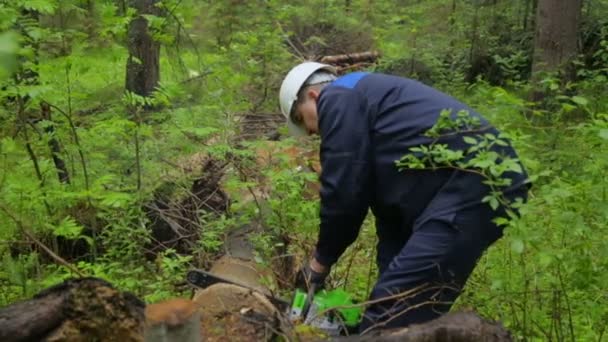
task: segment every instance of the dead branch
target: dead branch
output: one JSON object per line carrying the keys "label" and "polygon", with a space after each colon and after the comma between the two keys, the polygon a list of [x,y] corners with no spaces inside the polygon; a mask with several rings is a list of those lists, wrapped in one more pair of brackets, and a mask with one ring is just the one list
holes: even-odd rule
{"label": "dead branch", "polygon": [[81,277],[84,277],[84,274],[74,266],[69,263],[64,259],[55,253],[51,250],[34,236],[21,220],[16,217],[4,206],[0,205],[0,209],[16,224],[26,237],[27,237],[37,245],[49,255],[53,259],[60,264],[64,266],[73,272]]}

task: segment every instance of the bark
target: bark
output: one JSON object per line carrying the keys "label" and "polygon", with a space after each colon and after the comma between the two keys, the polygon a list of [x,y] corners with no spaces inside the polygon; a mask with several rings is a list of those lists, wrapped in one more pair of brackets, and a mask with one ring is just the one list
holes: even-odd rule
{"label": "bark", "polygon": [[532,70],[533,77],[540,72],[550,72],[559,71],[576,56],[578,49],[577,34],[580,20],[582,4],[582,0],[540,0],[537,5],[533,63]]}
{"label": "bark", "polygon": [[8,307],[0,309],[0,341],[36,341],[40,340],[53,341],[86,341],[103,340],[126,341],[139,341],[143,340],[144,316],[144,304],[139,299],[127,293],[118,292],[108,283],[102,280],[94,278],[72,279],[41,292],[31,300],[14,304]]}
{"label": "bark", "polygon": [[145,97],[150,95],[158,85],[160,74],[159,64],[160,52],[160,43],[154,40],[150,31],[147,19],[143,16],[144,14],[159,15],[159,10],[155,5],[158,0],[133,0],[130,5],[137,9],[139,15],[130,22],[128,32],[128,44],[129,56],[127,61],[126,76],[126,90]]}

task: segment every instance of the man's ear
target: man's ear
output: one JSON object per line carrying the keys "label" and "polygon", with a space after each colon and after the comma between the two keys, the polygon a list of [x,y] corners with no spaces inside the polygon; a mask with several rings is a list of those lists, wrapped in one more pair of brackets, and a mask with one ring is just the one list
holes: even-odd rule
{"label": "man's ear", "polygon": [[319,91],[311,87],[307,91],[307,96],[315,100],[316,101],[318,100],[320,93]]}

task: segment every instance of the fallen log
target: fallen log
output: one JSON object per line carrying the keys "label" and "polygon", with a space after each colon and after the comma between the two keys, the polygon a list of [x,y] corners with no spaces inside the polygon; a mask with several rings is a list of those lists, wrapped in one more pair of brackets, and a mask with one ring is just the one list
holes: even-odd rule
{"label": "fallen log", "polygon": [[435,320],[422,324],[417,324],[406,328],[381,331],[375,331],[371,333],[360,336],[355,336],[339,339],[339,341],[358,342],[370,342],[374,341],[389,342],[405,341],[412,342],[507,342],[512,341],[511,335],[500,323],[492,322],[482,318],[473,312],[456,312],[449,313]]}
{"label": "fallen log", "polygon": [[96,340],[143,341],[144,315],[144,303],[131,294],[119,292],[110,284],[100,279],[94,278],[81,278],[69,280],[40,292],[32,300],[16,303],[0,310],[0,341],[36,341],[40,340],[51,341],[87,341]]}

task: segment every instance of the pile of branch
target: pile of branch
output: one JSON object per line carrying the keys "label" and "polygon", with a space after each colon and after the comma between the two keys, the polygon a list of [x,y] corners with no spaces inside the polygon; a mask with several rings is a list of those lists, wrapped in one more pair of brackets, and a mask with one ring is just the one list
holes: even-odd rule
{"label": "pile of branch", "polygon": [[337,69],[339,74],[361,69],[368,67],[376,63],[381,56],[378,51],[365,51],[365,52],[345,54],[330,56],[324,56],[318,60],[322,63],[329,64],[335,66]]}

